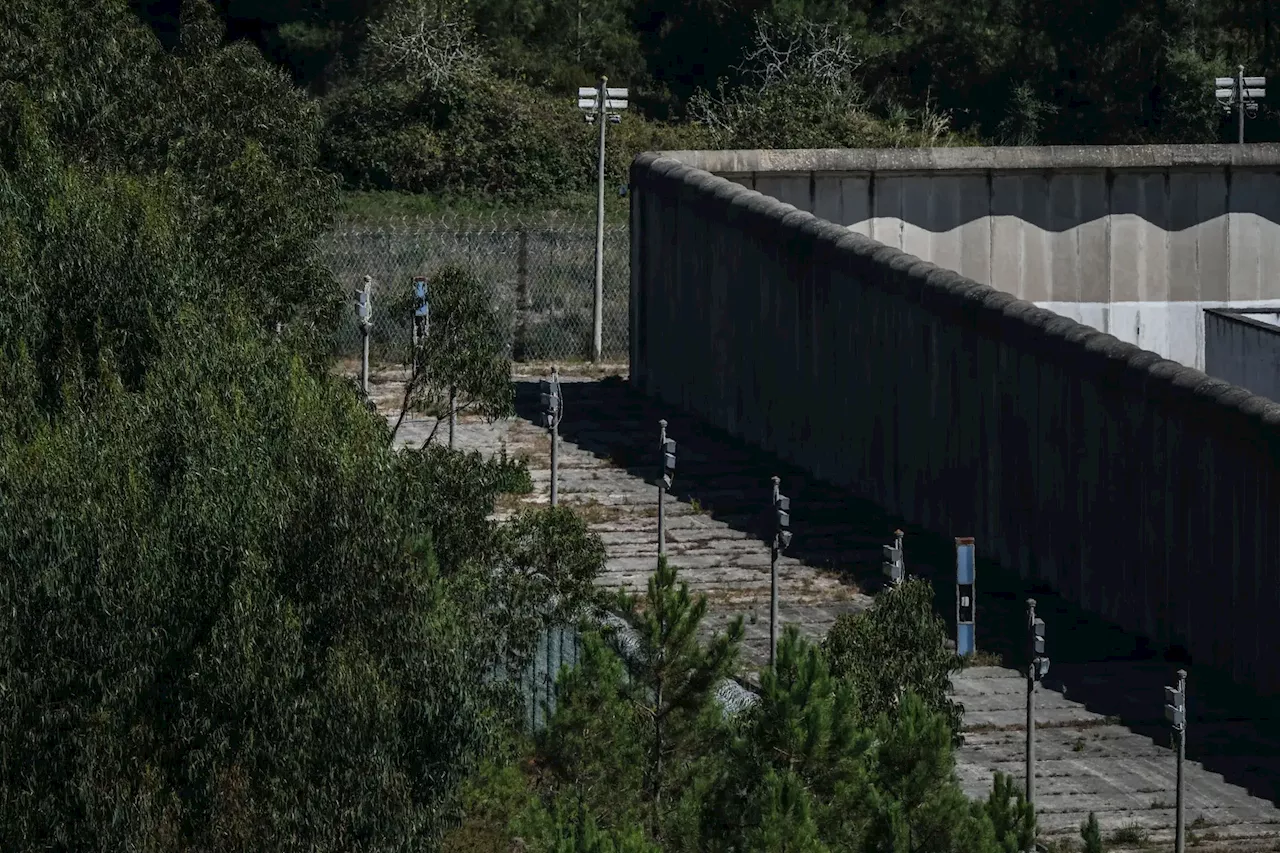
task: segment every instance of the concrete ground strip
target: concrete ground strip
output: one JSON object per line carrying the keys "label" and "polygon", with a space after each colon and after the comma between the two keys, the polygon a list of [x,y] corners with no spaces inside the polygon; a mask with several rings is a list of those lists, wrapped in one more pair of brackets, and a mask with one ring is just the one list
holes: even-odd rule
{"label": "concrete ground strip", "polygon": [[[682,415],[642,398],[617,379],[600,379],[607,369],[564,378],[565,408],[559,457],[561,501],[582,513],[607,546],[608,564],[600,584],[642,592],[655,565],[657,548],[658,417],[669,419],[669,435],[678,442],[676,481],[667,503],[667,552],[692,590],[709,598],[708,630],[719,629],[740,615],[745,622],[744,662],[754,668],[768,659],[770,475],[783,476],[782,491],[793,497],[794,546],[780,562],[780,619],[819,640],[839,615],[868,607],[880,573],[880,546],[891,542],[894,521],[832,487],[823,485]],[[1037,807],[1042,838],[1079,841],[1079,825],[1094,811],[1112,849],[1173,849],[1175,763],[1167,727],[1161,725],[1159,682],[1177,667],[1148,657],[1056,662],[1037,696]],[[1280,738],[1273,737],[1262,712],[1253,720],[1248,697],[1231,707],[1193,706],[1186,767],[1188,846],[1206,850],[1280,850],[1280,815],[1275,784],[1280,777]],[[965,705],[965,743],[958,753],[958,775],[968,795],[985,798],[996,770],[1024,779],[1025,677],[1003,666],[974,666],[954,677],[955,697]],[[549,489],[549,444],[546,431],[535,425],[538,381],[547,373],[529,369],[516,376],[518,417],[489,424],[463,417],[458,426],[457,447],[493,455],[501,451],[528,460],[535,488],[527,503],[546,503]],[[951,571],[937,536],[927,548],[908,532],[907,571],[928,576],[941,591]],[[1022,592],[993,589],[985,599],[979,579],[979,610],[996,630],[1017,624]],[[1050,626],[1049,651],[1091,631],[1085,616],[1056,612],[1041,591]],[[376,374],[371,396],[393,422],[402,393],[399,373]],[[398,446],[419,446],[435,425],[432,418],[409,417],[396,437]],[[979,623],[979,646],[1005,652],[1016,647],[1016,638],[983,640],[985,624]]]}

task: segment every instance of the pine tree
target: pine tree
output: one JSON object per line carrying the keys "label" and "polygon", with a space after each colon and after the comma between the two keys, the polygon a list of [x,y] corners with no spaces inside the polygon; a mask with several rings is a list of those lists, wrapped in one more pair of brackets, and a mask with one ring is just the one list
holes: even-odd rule
{"label": "pine tree", "polygon": [[[788,626],[779,642],[776,667],[761,670],[760,703],[736,721],[721,775],[707,801],[704,828],[707,845],[722,843],[726,849],[755,849],[747,840],[772,835],[780,822],[799,825],[814,822],[827,845],[854,846],[867,812],[857,798],[866,788],[861,760],[869,748],[869,734],[857,726],[853,693],[848,683],[832,678],[820,649],[806,641],[793,626]],[[787,798],[788,785],[798,785],[805,794],[805,802]],[[799,818],[799,809],[814,817]]]}
{"label": "pine tree", "polygon": [[667,773],[667,760],[690,742],[698,723],[712,703],[715,686],[734,671],[743,632],[741,619],[735,620],[726,634],[718,634],[704,645],[697,634],[708,607],[704,596],[691,597],[687,584],[678,581],[676,568],[660,557],[656,573],[650,578],[644,602],[623,594],[619,597],[622,608],[640,641],[640,654],[632,669],[632,680],[642,691],[643,714],[650,723],[646,749],[652,832],[659,837]]}
{"label": "pine tree", "polygon": [[893,716],[882,714],[876,727],[873,814],[868,840],[871,848],[896,853],[939,853],[943,850],[970,853],[998,850],[990,821],[979,807],[972,806],[960,788],[955,777],[951,731],[944,716],[928,707],[912,691],[905,694]]}
{"label": "pine tree", "polygon": [[562,673],[557,686],[557,706],[540,744],[542,756],[554,776],[554,788],[572,795],[608,828],[640,824],[646,816],[645,795],[646,724],[634,695],[634,685],[629,684],[623,663],[598,634],[586,634],[583,639],[583,649],[577,666]]}
{"label": "pine tree", "polygon": [[1099,825],[1095,813],[1090,812],[1086,821],[1082,823],[1080,832],[1084,845],[1084,853],[1104,853],[1103,843]]}
{"label": "pine tree", "polygon": [[556,815],[556,842],[548,849],[548,853],[661,853],[660,848],[648,841],[638,825],[612,830],[601,830],[588,810],[580,805],[575,809],[564,809],[570,813],[567,817],[562,811]]}
{"label": "pine tree", "polygon": [[1035,819],[1033,806],[1026,802],[1025,795],[1016,787],[1013,777],[996,771],[992,790],[985,805],[987,815],[991,820],[999,848],[1004,853],[1020,853],[1031,848],[1035,835]]}
{"label": "pine tree", "polygon": [[811,814],[810,796],[798,774],[790,771],[778,772],[770,768],[764,779],[761,794],[756,803],[760,809],[758,823],[747,835],[743,849],[776,853],[826,853],[830,849],[819,839],[819,830]]}

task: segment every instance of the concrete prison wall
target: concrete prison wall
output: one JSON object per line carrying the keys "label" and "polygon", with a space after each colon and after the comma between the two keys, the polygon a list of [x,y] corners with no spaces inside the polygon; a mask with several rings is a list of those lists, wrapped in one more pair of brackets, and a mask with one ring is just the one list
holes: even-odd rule
{"label": "concrete prison wall", "polygon": [[838,484],[846,485],[898,515],[946,535],[974,535],[981,553],[1053,587],[1088,610],[1160,642],[1184,644],[1196,658],[1262,690],[1280,689],[1280,663],[1272,632],[1280,602],[1280,485],[1273,461],[1280,446],[1280,405],[1129,344],[679,161],[649,153],[632,163],[631,381],[644,390]]}
{"label": "concrete prison wall", "polygon": [[1205,312],[1206,371],[1210,376],[1239,386],[1273,401],[1280,401],[1280,327],[1275,314],[1210,309]]}
{"label": "concrete prison wall", "polygon": [[1280,145],[1167,146],[673,152],[681,162],[727,178],[877,240],[1190,366],[1204,369],[1203,308],[1280,304]]}

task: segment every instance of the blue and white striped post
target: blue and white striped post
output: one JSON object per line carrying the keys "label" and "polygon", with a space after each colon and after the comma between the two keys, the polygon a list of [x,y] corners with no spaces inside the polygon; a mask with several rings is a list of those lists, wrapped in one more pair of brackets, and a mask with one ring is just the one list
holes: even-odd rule
{"label": "blue and white striped post", "polygon": [[956,537],[955,541],[956,551],[957,583],[956,597],[957,611],[956,621],[957,629],[957,653],[962,656],[972,654],[976,651],[975,622],[975,570],[974,539],[970,537]]}

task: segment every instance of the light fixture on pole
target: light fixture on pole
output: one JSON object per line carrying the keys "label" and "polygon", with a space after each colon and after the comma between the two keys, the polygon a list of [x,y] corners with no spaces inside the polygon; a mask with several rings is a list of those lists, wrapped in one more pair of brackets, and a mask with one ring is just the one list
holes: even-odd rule
{"label": "light fixture on pole", "polygon": [[1243,145],[1245,118],[1246,114],[1251,118],[1256,117],[1258,110],[1258,101],[1265,97],[1266,78],[1262,76],[1246,77],[1244,73],[1244,65],[1239,65],[1236,77],[1223,77],[1215,78],[1215,97],[1226,112],[1236,109],[1238,121],[1238,143]]}
{"label": "light fixture on pole", "polygon": [[601,76],[598,87],[580,87],[578,91],[578,107],[583,110],[588,123],[597,122],[599,127],[597,180],[598,184],[593,323],[592,360],[597,363],[601,360],[602,341],[604,195],[606,125],[621,123],[620,111],[627,109],[628,88],[607,88],[607,77]]}

